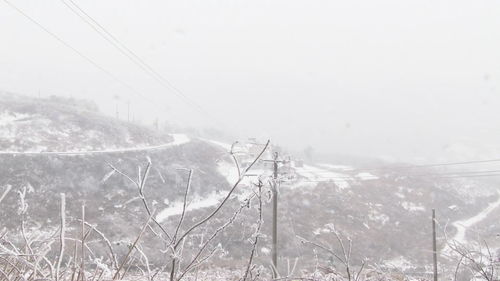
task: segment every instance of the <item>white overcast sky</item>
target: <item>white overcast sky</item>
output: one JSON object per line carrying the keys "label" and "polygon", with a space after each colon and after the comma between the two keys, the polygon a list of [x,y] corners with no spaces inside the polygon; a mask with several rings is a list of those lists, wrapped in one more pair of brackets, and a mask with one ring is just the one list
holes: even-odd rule
{"label": "white overcast sky", "polygon": [[95,100],[105,113],[114,114],[114,96],[119,96],[120,113],[125,114],[126,102],[130,100],[133,114],[146,121],[158,118],[182,125],[210,127],[236,131],[241,136],[269,137],[286,146],[299,149],[311,144],[317,151],[334,152],[409,161],[430,161],[457,159],[498,158],[500,151],[500,0],[430,0],[408,1],[402,0],[314,1],[281,0],[267,1],[210,0],[188,1],[73,0],[184,93],[210,113],[217,122],[194,110],[145,74],[110,45],[58,0],[8,0],[60,37],[147,97],[148,101],[142,100],[48,35],[0,0],[0,89],[28,95],[68,95]]}

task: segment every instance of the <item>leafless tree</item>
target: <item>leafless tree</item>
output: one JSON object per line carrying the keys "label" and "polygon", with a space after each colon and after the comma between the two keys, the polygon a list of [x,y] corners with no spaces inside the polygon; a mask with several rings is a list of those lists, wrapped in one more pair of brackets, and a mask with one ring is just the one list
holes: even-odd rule
{"label": "leafless tree", "polygon": [[[263,214],[264,205],[262,196],[265,192],[262,178],[258,178],[258,182],[251,187],[252,191],[232,209],[227,217],[220,216],[221,210],[228,207],[230,201],[238,187],[268,148],[268,141],[258,155],[247,165],[241,166],[233,146],[230,152],[239,176],[234,184],[228,189],[218,204],[204,216],[196,220],[195,216],[188,218],[188,208],[194,169],[185,169],[187,177],[182,195],[182,211],[173,224],[161,223],[156,219],[154,205],[148,198],[148,177],[153,165],[149,158],[145,166],[138,168],[137,176],[131,176],[112,165],[113,173],[121,175],[135,186],[138,194],[133,200],[139,200],[146,214],[132,241],[126,241],[128,248],[123,254],[116,250],[115,245],[104,232],[86,218],[85,205],[81,206],[81,214],[76,218],[67,215],[65,195],[61,194],[60,203],[59,226],[52,229],[49,234],[39,235],[30,234],[26,229],[27,217],[26,188],[18,190],[20,203],[21,231],[20,239],[7,232],[0,233],[0,281],[26,281],[45,280],[68,281],[96,281],[129,279],[136,275],[151,281],[165,277],[172,281],[178,281],[186,279],[209,262],[221,248],[216,242],[218,237],[238,219],[245,209],[257,210],[257,217],[249,241],[248,258],[242,266],[240,280],[245,281],[266,279],[264,268],[256,263],[257,249],[262,238]],[[333,255],[345,266],[347,281],[359,281],[364,262],[355,273],[351,263],[352,240],[343,238],[339,232],[333,232],[341,249],[340,255],[328,246],[301,238],[304,243],[310,244]],[[166,259],[159,268],[151,268],[151,253],[146,250],[144,238],[149,233],[166,247],[157,251],[165,253]],[[280,280],[319,280],[313,277],[293,277],[298,259],[288,265],[288,272]],[[0,195],[0,203],[13,188],[9,188]],[[105,251],[105,256],[98,257],[95,250]]]}
{"label": "leafless tree", "polygon": [[[188,272],[198,267],[209,259],[217,250],[217,248],[208,249],[209,243],[215,239],[218,235],[232,223],[241,211],[241,208],[235,212],[231,218],[219,228],[214,231],[210,238],[206,240],[190,259],[183,255],[183,246],[185,242],[194,232],[216,216],[232,196],[237,188],[245,178],[248,172],[257,162],[268,148],[270,142],[268,141],[260,152],[246,168],[242,170],[233,150],[234,144],[230,152],[238,173],[238,178],[214,210],[194,224],[182,231],[184,220],[186,213],[189,193],[191,185],[193,170],[188,169],[188,178],[183,195],[183,203],[181,215],[172,233],[169,233],[165,227],[152,216],[152,211],[146,198],[145,189],[148,175],[152,165],[150,159],[142,173],[139,167],[138,180],[135,180],[130,176],[111,165],[112,169],[130,181],[137,187],[140,198],[147,213],[155,225],[160,230],[160,234],[151,227],[148,228],[167,243],[166,250],[170,252],[170,269],[169,278],[171,281],[180,280],[185,277]],[[153,278],[166,268],[166,266],[157,271],[153,276]],[[180,264],[184,261],[187,265],[183,268],[179,269]]]}
{"label": "leafless tree", "polygon": [[498,280],[499,264],[500,266],[498,259],[491,250],[487,242],[484,240],[480,242],[475,242],[464,244],[454,240],[446,239],[447,246],[453,252],[449,256],[457,259],[457,264],[454,271],[454,280],[457,281],[459,272],[464,269],[470,272],[472,276],[485,280],[490,281]]}
{"label": "leafless tree", "polygon": [[346,274],[345,278],[349,281],[359,281],[362,272],[365,266],[365,261],[363,260],[356,272],[351,264],[352,252],[352,241],[349,237],[345,237],[337,230],[332,227],[330,231],[334,236],[340,249],[341,249],[341,253],[338,253],[334,248],[329,245],[326,245],[319,242],[311,241],[302,237],[297,236],[302,243],[311,245],[326,252],[334,257],[338,261],[343,265]]}

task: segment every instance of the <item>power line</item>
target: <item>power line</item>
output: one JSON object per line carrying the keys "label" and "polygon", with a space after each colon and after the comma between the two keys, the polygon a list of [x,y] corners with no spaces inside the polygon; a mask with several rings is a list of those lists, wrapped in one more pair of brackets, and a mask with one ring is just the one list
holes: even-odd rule
{"label": "power line", "polygon": [[448,176],[462,175],[466,175],[483,174],[496,173],[500,173],[500,170],[483,170],[479,171],[472,171],[452,172],[437,173],[419,174],[406,174],[406,176],[432,176],[434,175],[442,176],[450,175]]}
{"label": "power line", "polygon": [[[491,177],[500,176],[500,173],[492,171],[485,171],[484,173],[468,174],[438,174],[440,173],[432,174],[426,174],[404,175],[399,175],[399,177],[420,177],[443,178],[460,178]],[[366,179],[344,176],[346,177],[319,177],[314,180],[306,180],[302,182],[328,182],[338,180],[375,180],[375,178],[371,179]]]}
{"label": "power line", "polygon": [[440,163],[434,164],[414,165],[410,165],[406,166],[396,167],[398,169],[402,169],[421,168],[431,167],[450,166],[459,165],[478,164],[483,163],[500,162],[500,159],[490,159],[486,160],[476,160],[470,161],[456,162]]}
{"label": "power line", "polygon": [[4,2],[23,16],[36,25],[45,32],[62,44],[74,52],[82,58],[104,73],[117,82],[121,85],[128,89],[133,93],[145,100],[146,100],[156,105],[158,104],[152,101],[145,96],[134,88],[101,66],[89,57],[81,52],[77,49],[65,41],[60,37],[48,29],[36,20],[24,12],[24,11],[7,0],[3,0]]}
{"label": "power line", "polygon": [[[478,171],[470,171],[448,172],[429,173],[423,174],[416,174],[408,173],[398,174],[398,176],[419,176],[446,175],[462,175],[471,174],[492,173],[500,173],[500,170],[482,170]],[[338,177],[334,175],[333,175],[328,171],[323,171],[321,172],[317,172],[313,174],[318,175],[319,175],[319,178],[323,178]],[[347,174],[343,173],[345,174],[338,173],[340,178],[341,177]],[[357,175],[353,175],[353,177],[363,177],[363,175]],[[366,177],[370,177],[371,174],[367,174]],[[336,173],[338,172],[334,172],[332,173]],[[327,176],[330,175],[332,176]]]}
{"label": "power line", "polygon": [[[484,160],[476,160],[457,162],[451,162],[439,163],[429,164],[413,165],[391,166],[372,167],[352,169],[342,171],[337,172],[359,172],[374,171],[395,170],[402,170],[415,169],[426,168],[437,167],[452,166],[461,165],[480,164],[489,163],[500,162],[500,159],[488,159]],[[329,171],[325,170],[317,173],[328,173]],[[330,171],[332,172],[336,172],[338,171]]]}
{"label": "power line", "polygon": [[[478,171],[471,171],[451,172],[433,173],[413,174],[409,173],[405,174],[398,174],[394,176],[398,177],[421,177],[444,178],[456,178],[479,177],[485,177],[500,176],[500,170],[480,170]],[[305,180],[305,182],[327,182],[333,180],[375,180],[381,177],[380,176],[374,175],[368,175],[364,176],[357,175],[341,174],[328,176],[329,171],[322,171],[313,173],[312,179]],[[300,175],[300,173],[297,174]]]}
{"label": "power line", "polygon": [[65,0],[60,1],[95,31],[104,39],[136,65],[144,71],[147,75],[155,80],[165,88],[171,91],[175,95],[186,103],[194,108],[199,112],[216,122],[219,123],[215,118],[202,107],[185,94],[146,62],[139,56],[129,48],[88,13],[72,0],[68,0],[74,7],[68,4]]}
{"label": "power line", "polygon": [[497,174],[486,174],[468,175],[463,175],[451,176],[447,176],[437,177],[440,178],[467,178],[484,177],[491,177],[500,176],[500,173],[495,173]]}

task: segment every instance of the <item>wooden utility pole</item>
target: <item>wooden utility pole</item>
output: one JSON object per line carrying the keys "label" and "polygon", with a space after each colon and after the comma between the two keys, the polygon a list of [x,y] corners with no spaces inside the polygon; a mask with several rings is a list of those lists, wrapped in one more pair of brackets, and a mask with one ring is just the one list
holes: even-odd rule
{"label": "wooden utility pole", "polygon": [[432,225],[433,245],[433,269],[434,269],[433,273],[434,281],[438,281],[438,277],[437,258],[437,252],[436,233],[436,228],[435,213],[435,209],[432,209]]}
{"label": "wooden utility pole", "polygon": [[261,160],[263,161],[272,163],[273,167],[272,186],[272,195],[273,193],[272,199],[273,209],[272,232],[272,260],[273,274],[273,278],[278,278],[278,248],[277,250],[278,230],[277,222],[278,218],[278,168],[279,163],[284,163],[285,161],[278,160],[279,156],[279,152],[274,152],[273,159],[267,160]]}
{"label": "wooden utility pole", "polygon": [[278,278],[278,233],[278,189],[279,185],[278,174],[279,163],[286,163],[290,160],[279,160],[279,153],[274,151],[273,159],[265,160],[261,160],[264,162],[269,162],[273,164],[272,188],[273,200],[273,210],[272,233],[272,260],[273,274],[273,278]]}
{"label": "wooden utility pole", "polygon": [[272,190],[273,194],[273,211],[272,234],[272,253],[273,273],[273,277],[276,278],[278,277],[278,264],[277,259],[278,261],[277,238],[277,228],[278,206],[278,156],[279,156],[278,152],[275,152],[273,162],[273,186]]}

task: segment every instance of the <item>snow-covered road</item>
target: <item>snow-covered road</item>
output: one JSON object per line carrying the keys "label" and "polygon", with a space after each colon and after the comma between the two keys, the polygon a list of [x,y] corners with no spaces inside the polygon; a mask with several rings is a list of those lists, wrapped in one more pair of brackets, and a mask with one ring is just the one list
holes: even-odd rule
{"label": "snow-covered road", "polygon": [[[189,202],[186,207],[186,212],[203,208],[205,208],[217,205],[224,198],[224,194],[220,193],[214,193],[216,192],[210,194],[204,198],[198,197]],[[169,217],[182,214],[183,206],[183,201],[178,201],[170,204],[170,206],[164,209],[155,217],[158,222],[163,222]]]}
{"label": "snow-covered road", "polygon": [[[500,191],[498,194],[499,196],[497,200],[491,203],[485,208],[480,212],[476,215],[467,219],[454,222],[452,225],[456,228],[457,232],[451,239],[450,243],[465,244],[467,243],[466,234],[468,229],[479,223],[488,217],[496,208],[500,207]],[[444,255],[450,255],[452,251],[447,244],[442,251]]]}
{"label": "snow-covered road", "polygon": [[183,134],[171,134],[174,140],[168,143],[154,146],[150,146],[127,148],[110,149],[102,150],[80,151],[52,151],[32,152],[4,151],[0,151],[0,155],[51,155],[72,156],[87,155],[100,154],[115,153],[136,152],[143,151],[156,150],[168,148],[175,146],[181,145],[187,143],[191,141],[189,137]]}
{"label": "snow-covered road", "polygon": [[457,230],[457,232],[453,238],[457,242],[462,244],[466,242],[466,233],[467,229],[478,223],[482,221],[495,209],[500,206],[500,192],[499,197],[496,201],[489,204],[488,206],[475,216],[465,220],[457,221],[452,224]]}

